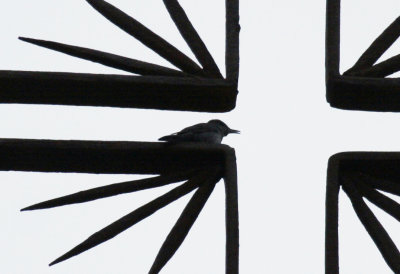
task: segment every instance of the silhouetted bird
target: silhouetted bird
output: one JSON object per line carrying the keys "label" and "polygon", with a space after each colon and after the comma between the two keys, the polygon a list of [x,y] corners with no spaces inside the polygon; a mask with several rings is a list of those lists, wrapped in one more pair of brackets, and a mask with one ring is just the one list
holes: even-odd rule
{"label": "silhouetted bird", "polygon": [[160,141],[166,141],[171,143],[186,142],[198,142],[205,143],[220,144],[223,138],[224,137],[231,133],[241,133],[237,130],[231,129],[223,122],[219,120],[210,120],[209,122],[197,124],[186,128],[176,133],[159,138]]}

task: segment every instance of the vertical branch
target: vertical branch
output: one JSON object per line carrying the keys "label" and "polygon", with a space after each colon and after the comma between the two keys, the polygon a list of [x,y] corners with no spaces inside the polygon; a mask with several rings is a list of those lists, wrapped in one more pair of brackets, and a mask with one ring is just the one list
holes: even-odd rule
{"label": "vertical branch", "polygon": [[200,63],[203,67],[205,71],[209,73],[216,78],[223,78],[214,60],[211,55],[206,46],[195,29],[191,23],[184,10],[181,6],[177,0],[163,0],[164,3],[171,17],[178,29],[180,33],[195,56]]}
{"label": "vertical branch", "polygon": [[331,75],[339,75],[340,53],[340,0],[327,0],[326,17],[326,45],[325,43],[326,51],[326,58],[325,62],[326,68],[326,79]]}
{"label": "vertical branch", "polygon": [[327,184],[326,200],[325,239],[325,274],[339,274],[339,261],[338,246],[339,242],[338,235],[338,214],[339,194],[340,186],[338,178],[338,161],[332,156],[329,161],[328,167]]}
{"label": "vertical branch", "polygon": [[226,66],[226,78],[231,81],[237,84],[239,75],[239,34],[240,30],[239,19],[239,0],[226,0],[226,56],[225,60]]}
{"label": "vertical branch", "polygon": [[239,274],[239,225],[238,202],[237,175],[236,158],[234,148],[232,150],[226,153],[225,174],[224,175],[226,202],[226,274]]}

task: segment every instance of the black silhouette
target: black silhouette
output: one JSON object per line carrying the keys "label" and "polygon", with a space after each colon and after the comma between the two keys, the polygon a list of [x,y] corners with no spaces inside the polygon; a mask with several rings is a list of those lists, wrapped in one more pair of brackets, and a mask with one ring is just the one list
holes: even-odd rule
{"label": "black silhouette", "polygon": [[227,233],[226,260],[226,273],[238,273],[238,248],[239,248],[236,162],[234,150],[228,146],[219,144],[185,143],[167,146],[161,143],[129,142],[28,140],[16,139],[0,139],[0,170],[52,172],[70,172],[116,174],[158,174],[157,177],[113,184],[84,191],[39,203],[22,209],[24,211],[51,208],[72,204],[87,202],[99,199],[161,186],[168,184],[183,182],[172,190],[152,201],[135,210],[94,234],[71,250],[51,263],[53,265],[77,255],[112,238],[177,199],[195,190],[196,191],[162,246],[149,273],[158,273],[173,255],[185,238],[211,193],[215,185],[222,177],[225,181],[226,199],[226,229]]}
{"label": "black silhouette", "polygon": [[235,108],[238,82],[239,60],[239,5],[238,0],[226,0],[226,78],[224,79],[214,60],[177,0],[167,0],[163,1],[174,23],[201,65],[200,66],[168,42],[125,13],[103,0],[86,0],[90,5],[111,22],[171,63],[177,69],[172,69],[154,64],[92,49],[68,45],[55,42],[19,37],[24,41],[73,56],[136,74],[131,76],[78,73],[37,72],[21,71],[0,71],[0,103],[55,104],[144,108],[209,112],[226,112]]}
{"label": "black silhouette", "polygon": [[[216,185],[223,178],[225,183],[226,201],[226,273],[233,274],[239,273],[239,244],[237,178],[235,150],[219,143],[229,133],[238,133],[221,122],[213,121],[218,132],[212,142],[202,143],[178,142],[172,146],[161,143],[129,142],[71,141],[0,139],[0,170],[51,172],[73,172],[115,174],[152,174],[157,176],[151,178],[119,183],[87,190],[42,202],[26,207],[22,211],[45,209],[74,204],[157,187],[174,183],[179,184],[176,188],[135,210],[99,231],[54,261],[50,265],[66,260],[110,239],[177,199],[191,192],[195,192],[163,244],[151,268],[149,273],[158,273],[179,248]],[[0,71],[0,103],[55,104],[143,108],[208,112],[226,112],[235,108],[237,94],[239,70],[239,0],[226,0],[226,74],[225,79],[208,50],[177,0],[163,0],[167,10],[182,36],[196,57],[199,65],[168,42],[125,13],[103,0],[86,0],[90,5],[111,22],[138,40],[175,66],[174,69],[101,51],[49,41],[20,37],[23,41],[80,58],[132,73],[137,75],[114,75],[56,72]]]}
{"label": "black silhouette", "polygon": [[327,0],[327,7],[326,38],[326,82],[327,100],[332,107],[351,110],[382,111],[400,111],[400,78],[384,78],[400,70],[400,54],[376,64],[377,61],[393,43],[397,40],[400,35],[400,18],[395,19],[393,23],[383,31],[383,33],[374,41],[362,55],[353,67],[349,69],[341,75],[339,71],[340,55],[340,0]]}
{"label": "black silhouette", "polygon": [[158,139],[161,141],[166,141],[171,143],[190,142],[198,142],[205,143],[220,144],[223,138],[224,137],[231,133],[241,133],[237,130],[231,129],[223,122],[219,120],[211,120],[207,123],[202,123],[191,126],[171,135],[164,136]]}
{"label": "black silhouette", "polygon": [[339,215],[338,208],[338,195],[341,187],[350,199],[354,209],[357,215],[372,239],[378,248],[386,262],[394,273],[400,273],[400,253],[387,232],[364,201],[364,197],[399,221],[400,221],[400,205],[379,190],[400,196],[400,153],[380,152],[348,152],[337,154],[331,157],[329,161],[327,182],[326,211],[326,245],[325,249],[326,267],[325,273],[330,274],[335,274],[339,273],[338,233],[338,219]]}

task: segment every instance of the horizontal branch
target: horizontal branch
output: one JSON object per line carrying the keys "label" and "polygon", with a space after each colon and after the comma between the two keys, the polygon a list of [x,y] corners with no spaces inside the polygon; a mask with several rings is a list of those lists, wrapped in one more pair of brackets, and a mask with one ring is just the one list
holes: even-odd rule
{"label": "horizontal branch", "polygon": [[342,76],[340,77],[328,79],[327,86],[327,99],[331,106],[336,108],[352,110],[361,110],[391,112],[400,112],[400,78],[380,78],[364,77]]}
{"label": "horizontal branch", "polygon": [[110,174],[166,174],[200,168],[222,166],[225,160],[225,152],[231,148],[225,145],[197,144],[185,144],[168,146],[163,143],[139,142],[95,141],[65,141],[43,140],[13,139],[0,139],[0,171],[7,171],[65,172],[91,173]]}
{"label": "horizontal branch", "polygon": [[112,5],[102,0],[86,0],[90,5],[111,22],[141,42],[146,46],[154,51],[184,72],[192,74],[202,75],[203,73],[202,69],[193,61],[188,57],[162,38],[153,32],[136,20]]}
{"label": "horizontal branch", "polygon": [[237,91],[237,87],[224,80],[182,77],[136,76],[77,73],[43,72],[15,71],[0,71],[0,103],[50,104],[65,105],[102,106],[158,109],[215,112],[224,112],[232,110],[235,106]]}
{"label": "horizontal branch", "polygon": [[20,40],[39,46],[67,54],[78,58],[87,60],[111,67],[136,74],[145,75],[171,76],[182,77],[188,76],[183,72],[158,65],[137,60],[121,56],[87,48],[69,45],[51,41],[40,40],[31,38],[19,37]]}
{"label": "horizontal branch", "polygon": [[184,10],[179,3],[178,0],[163,0],[164,3],[171,17],[178,29],[180,33],[200,63],[203,67],[204,71],[209,73],[216,78],[222,78],[220,71],[209,51],[197,32],[191,23]]}

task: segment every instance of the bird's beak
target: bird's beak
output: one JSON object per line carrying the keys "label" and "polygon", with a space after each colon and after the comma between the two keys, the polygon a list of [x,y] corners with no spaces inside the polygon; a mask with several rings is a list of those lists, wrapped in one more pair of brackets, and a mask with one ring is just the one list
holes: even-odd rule
{"label": "bird's beak", "polygon": [[239,130],[229,129],[229,133],[240,134],[240,131]]}

